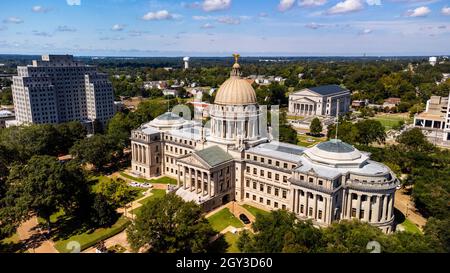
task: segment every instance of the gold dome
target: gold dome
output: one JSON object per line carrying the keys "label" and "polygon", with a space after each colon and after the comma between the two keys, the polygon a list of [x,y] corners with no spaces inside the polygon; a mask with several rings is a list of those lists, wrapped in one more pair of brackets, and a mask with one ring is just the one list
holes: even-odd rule
{"label": "gold dome", "polygon": [[240,66],[237,61],[238,61],[239,55],[235,54],[234,56],[236,61],[234,65],[231,73],[231,77],[222,84],[219,89],[216,96],[215,100],[215,104],[230,105],[248,105],[257,103],[256,95],[255,91],[249,82],[244,79],[240,78]]}

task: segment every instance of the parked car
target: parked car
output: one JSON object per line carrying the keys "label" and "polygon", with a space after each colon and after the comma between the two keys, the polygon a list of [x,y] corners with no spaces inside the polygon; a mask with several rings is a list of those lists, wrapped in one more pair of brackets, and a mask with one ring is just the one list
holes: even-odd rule
{"label": "parked car", "polygon": [[241,221],[245,224],[250,224],[251,222],[248,217],[244,214],[240,214],[240,215],[239,217]]}
{"label": "parked car", "polygon": [[142,187],[145,188],[152,188],[153,186],[153,185],[149,183],[146,183],[142,184]]}

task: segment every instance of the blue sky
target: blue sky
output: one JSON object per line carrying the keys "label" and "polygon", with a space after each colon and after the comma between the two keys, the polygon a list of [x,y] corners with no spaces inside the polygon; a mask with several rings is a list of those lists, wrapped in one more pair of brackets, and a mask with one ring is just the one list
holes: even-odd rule
{"label": "blue sky", "polygon": [[336,55],[350,56],[407,55],[450,55],[450,0],[182,0],[0,0],[0,54],[17,54],[68,53],[78,55],[143,56],[179,56],[183,55],[202,56],[227,56],[234,51],[245,55],[331,56]]}

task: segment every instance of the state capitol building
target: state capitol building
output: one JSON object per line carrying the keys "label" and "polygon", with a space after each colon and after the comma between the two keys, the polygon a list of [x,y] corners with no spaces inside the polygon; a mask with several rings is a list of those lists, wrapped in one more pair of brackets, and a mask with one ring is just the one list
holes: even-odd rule
{"label": "state capitol building", "polygon": [[264,107],[258,105],[254,88],[245,79],[241,78],[240,66],[236,59],[229,78],[223,83],[217,93],[214,104],[210,108],[210,126],[203,128],[198,122],[187,120],[172,112],[167,112],[132,132],[132,172],[142,177],[149,178],[165,175],[177,179],[176,193],[186,201],[194,201],[208,211],[231,201],[246,203],[271,210],[284,209],[295,213],[299,219],[311,219],[316,226],[326,226],[336,221],[355,218],[381,228],[386,233],[392,232],[394,227],[394,197],[398,181],[393,172],[386,165],[370,160],[370,154],[358,150],[352,146],[337,139],[318,144],[310,148],[274,141],[266,122]]}

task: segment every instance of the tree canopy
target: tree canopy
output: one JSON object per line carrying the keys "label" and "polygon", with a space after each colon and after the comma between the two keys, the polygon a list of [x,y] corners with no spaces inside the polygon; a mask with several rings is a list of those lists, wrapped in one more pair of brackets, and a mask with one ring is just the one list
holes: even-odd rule
{"label": "tree canopy", "polygon": [[135,221],[130,226],[127,231],[129,241],[134,251],[142,249],[155,253],[202,253],[207,251],[210,245],[209,242],[212,236],[216,235],[210,224],[202,215],[202,210],[199,206],[192,202],[185,203],[180,197],[173,194],[169,194],[162,198],[157,198],[149,202],[142,207]]}

